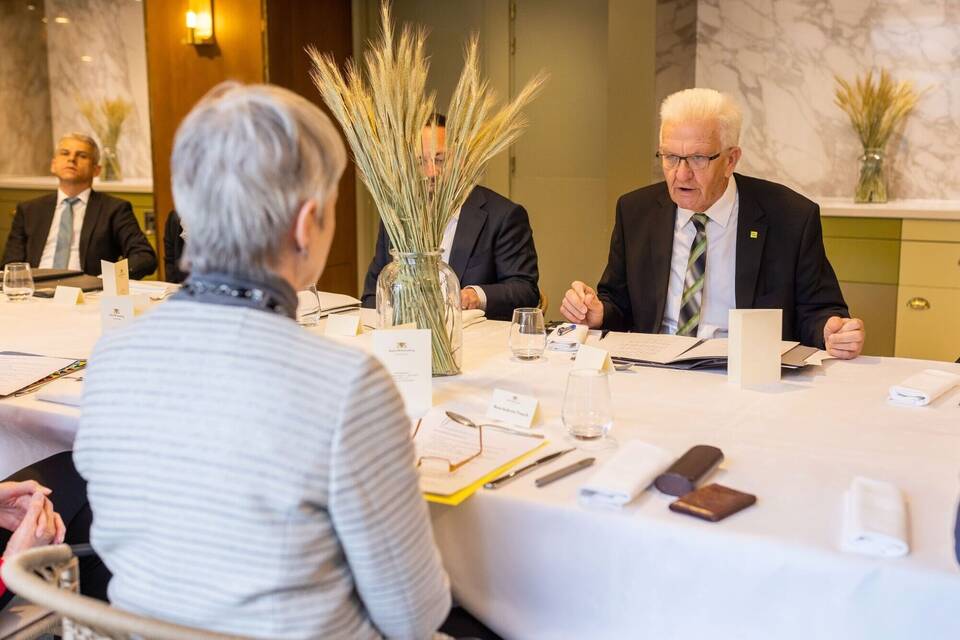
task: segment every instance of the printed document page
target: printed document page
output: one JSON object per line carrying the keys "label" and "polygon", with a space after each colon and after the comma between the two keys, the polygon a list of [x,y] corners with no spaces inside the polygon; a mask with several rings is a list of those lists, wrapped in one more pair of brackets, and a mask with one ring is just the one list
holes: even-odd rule
{"label": "printed document page", "polygon": [[[681,361],[697,359],[707,359],[724,358],[728,357],[728,338],[717,338],[704,341],[684,353],[676,360]],[[781,341],[780,353],[781,356],[798,345],[800,343],[793,341]]]}
{"label": "printed document page", "polygon": [[59,358],[19,354],[1,353],[0,358],[0,396],[9,395],[48,376],[53,373],[72,364],[75,360],[67,358]]}
{"label": "printed document page", "polygon": [[700,342],[699,338],[664,334],[655,334],[609,332],[597,345],[605,349],[615,358],[662,364],[668,364]]}
{"label": "printed document page", "polygon": [[542,445],[541,441],[492,429],[483,429],[483,454],[450,473],[446,461],[455,465],[477,453],[480,447],[479,434],[477,429],[459,424],[447,418],[443,411],[435,408],[425,415],[414,438],[416,459],[426,458],[419,468],[420,487],[423,492],[441,495],[451,495],[476,482],[500,467],[520,457]]}

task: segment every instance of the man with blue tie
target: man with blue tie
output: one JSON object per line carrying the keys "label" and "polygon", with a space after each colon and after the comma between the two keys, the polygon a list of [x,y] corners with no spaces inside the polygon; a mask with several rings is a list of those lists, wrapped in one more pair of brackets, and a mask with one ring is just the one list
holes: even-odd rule
{"label": "man with blue tie", "polygon": [[130,278],[139,279],[152,273],[156,267],[156,255],[136,220],[129,202],[96,192],[92,188],[93,179],[100,173],[98,145],[91,137],[73,132],[60,138],[51,163],[51,173],[58,178],[58,192],[18,204],[2,263],[28,262],[35,268],[69,269],[96,276],[101,273],[100,260],[116,261],[122,258],[128,259]]}

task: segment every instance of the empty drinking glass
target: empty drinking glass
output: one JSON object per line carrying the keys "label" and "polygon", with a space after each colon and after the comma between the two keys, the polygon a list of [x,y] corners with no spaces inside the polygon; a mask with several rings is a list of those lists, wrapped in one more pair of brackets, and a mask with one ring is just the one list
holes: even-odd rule
{"label": "empty drinking glass", "polygon": [[315,326],[319,324],[321,312],[321,306],[319,294],[315,284],[312,284],[305,290],[298,292],[298,306],[296,314],[297,322],[302,326]]}
{"label": "empty drinking glass", "polygon": [[608,373],[590,369],[577,369],[569,372],[562,409],[562,420],[570,435],[577,440],[601,440],[607,436],[613,423],[613,418]]}
{"label": "empty drinking glass", "polygon": [[7,264],[4,272],[3,283],[3,291],[9,300],[14,302],[28,299],[34,294],[34,283],[29,263],[25,262],[16,262]]}
{"label": "empty drinking glass", "polygon": [[518,308],[514,310],[510,331],[509,344],[513,354],[516,358],[527,361],[539,359],[542,355],[546,346],[546,333],[542,311],[538,308]]}

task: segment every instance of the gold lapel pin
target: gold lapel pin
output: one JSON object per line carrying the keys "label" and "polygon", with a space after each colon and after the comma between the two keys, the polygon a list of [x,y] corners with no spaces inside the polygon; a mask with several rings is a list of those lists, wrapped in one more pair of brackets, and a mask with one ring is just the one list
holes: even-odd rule
{"label": "gold lapel pin", "polygon": [[751,239],[755,239],[758,238],[759,235],[757,231],[753,230],[751,230],[750,233],[750,237]]}

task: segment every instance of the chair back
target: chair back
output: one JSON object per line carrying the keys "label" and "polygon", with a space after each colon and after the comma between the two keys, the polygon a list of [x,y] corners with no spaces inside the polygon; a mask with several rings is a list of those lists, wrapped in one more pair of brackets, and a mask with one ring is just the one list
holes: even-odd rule
{"label": "chair back", "polygon": [[4,561],[1,576],[6,586],[26,600],[62,615],[62,639],[67,640],[126,640],[136,638],[146,640],[223,640],[236,637],[177,625],[119,610],[103,602],[79,594],[79,582],[78,561],[68,544],[33,548]]}

